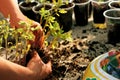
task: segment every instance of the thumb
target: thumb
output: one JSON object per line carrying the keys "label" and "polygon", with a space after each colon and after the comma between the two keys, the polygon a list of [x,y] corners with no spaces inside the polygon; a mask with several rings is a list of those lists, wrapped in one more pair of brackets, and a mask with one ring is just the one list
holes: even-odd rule
{"label": "thumb", "polygon": [[32,51],[31,54],[29,54],[30,59],[27,61],[29,61],[28,64],[32,62],[37,62],[35,61],[41,60],[41,59],[36,51]]}
{"label": "thumb", "polygon": [[41,60],[41,59],[36,51],[34,51],[32,57],[31,61],[32,60]]}
{"label": "thumb", "polygon": [[48,63],[46,65],[49,67],[53,66],[52,65],[51,61],[48,61]]}
{"label": "thumb", "polygon": [[51,73],[52,71],[52,65],[50,60],[46,65],[48,70],[48,73]]}

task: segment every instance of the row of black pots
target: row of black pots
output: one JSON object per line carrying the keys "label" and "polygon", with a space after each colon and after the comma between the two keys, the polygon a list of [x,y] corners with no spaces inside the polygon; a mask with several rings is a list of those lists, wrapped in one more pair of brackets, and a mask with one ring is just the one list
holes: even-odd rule
{"label": "row of black pots", "polygon": [[[57,17],[59,24],[60,22],[62,27],[63,25],[63,30],[66,32],[70,30],[73,24],[72,23],[72,14],[73,10],[74,10],[75,16],[76,24],[82,26],[87,25],[88,21],[88,17],[90,17],[90,13],[89,13],[91,9],[91,7],[90,6],[92,6],[93,11],[93,22],[96,24],[104,24],[105,22],[105,17],[103,16],[103,12],[111,7],[107,5],[109,4],[107,3],[111,3],[110,0],[104,0],[105,3],[101,2],[102,3],[97,4],[98,0],[92,0],[92,4],[92,5],[91,4],[91,2],[88,0],[84,0],[86,1],[80,0],[83,1],[83,2],[79,2],[79,0],[74,0],[75,5],[72,7],[71,7],[70,11],[69,11],[65,14],[59,14],[62,16]],[[109,30],[108,35],[109,44],[110,43],[115,43],[120,42],[119,34],[117,34],[120,32],[115,30],[120,30],[118,29],[120,28],[114,27],[117,28],[113,30],[115,31],[110,32]],[[37,17],[37,18],[33,20],[35,20],[39,22],[40,22],[40,18],[39,20],[40,15],[37,13],[38,14],[34,16],[34,15],[35,14],[31,15],[33,13],[28,13],[25,15],[30,14],[30,17]],[[115,3],[110,5],[113,6],[110,8],[116,8],[114,7],[120,8],[120,5],[116,3],[118,2],[116,1],[117,2],[113,2]],[[61,8],[63,8],[67,9],[66,6],[61,6]],[[85,4],[84,2],[88,2]],[[90,5],[88,4],[87,3],[89,3],[90,2],[90,4]],[[70,5],[72,4],[74,3],[70,3]],[[36,16],[38,15],[39,17]],[[119,32],[117,33],[115,32]],[[82,4],[79,4],[80,3]],[[73,8],[74,6],[74,9]]]}
{"label": "row of black pots", "polygon": [[[75,15],[75,20],[76,24],[80,26],[84,26],[88,24],[89,11],[88,11],[90,0],[86,0],[84,1],[82,0],[82,2],[79,2],[75,0],[74,2],[68,3],[70,4],[60,6],[60,10],[62,8],[66,10],[68,12],[64,14],[59,14],[60,16],[55,17],[58,19],[58,23],[59,22],[61,27],[63,28],[64,32],[66,32],[70,30],[71,30],[71,29],[73,25],[73,18],[72,20],[73,10]],[[20,4],[19,5],[20,9],[23,13],[25,15],[29,18],[38,22],[40,22],[40,17],[39,10],[44,6],[42,6],[43,4],[36,1],[30,3],[28,4],[24,2],[26,1],[22,1],[18,3]],[[46,4],[47,9],[50,8],[51,10],[52,6],[51,4],[50,4]],[[84,4],[79,4],[79,3],[83,3]],[[27,7],[28,5],[28,9]],[[87,3],[84,3],[85,2]],[[48,6],[50,7],[47,7]]]}
{"label": "row of black pots", "polygon": [[39,2],[35,1],[27,3],[25,1],[21,1],[20,3],[19,1],[19,7],[23,14],[29,18],[33,20],[35,20],[35,19],[36,15],[35,17],[33,10],[31,9],[35,6],[39,5]]}
{"label": "row of black pots", "polygon": [[[73,21],[72,20],[72,15],[74,4],[72,3],[68,3],[70,4],[63,5],[58,8],[60,9],[64,8],[67,12],[67,13],[62,14],[64,13],[59,13],[60,16],[54,15],[56,19],[60,25],[61,27],[64,31],[65,32],[69,31],[71,29]],[[37,21],[36,19],[36,21],[40,22],[40,18],[39,11],[43,6],[43,4],[33,7],[33,12],[37,13],[35,14],[36,16]],[[52,6],[54,5],[50,4],[45,4],[45,9],[51,11],[52,11]]]}
{"label": "row of black pots", "polygon": [[[22,11],[24,15],[25,15],[29,18],[38,22],[40,22],[40,15],[39,11],[42,7],[46,7],[44,8],[48,10],[52,9],[52,6],[54,5],[50,4],[43,4],[36,1],[29,4],[29,5],[22,1],[22,2],[19,3],[20,10]],[[69,8],[65,10],[67,10],[67,13],[63,14],[58,14],[61,16],[57,17],[56,17],[61,26],[62,27],[63,27],[64,32],[66,32],[70,30],[72,26],[72,13],[74,5],[73,3],[68,3],[70,4],[67,6],[63,5],[59,8],[67,8],[69,6]],[[27,7],[28,5],[28,9]]]}

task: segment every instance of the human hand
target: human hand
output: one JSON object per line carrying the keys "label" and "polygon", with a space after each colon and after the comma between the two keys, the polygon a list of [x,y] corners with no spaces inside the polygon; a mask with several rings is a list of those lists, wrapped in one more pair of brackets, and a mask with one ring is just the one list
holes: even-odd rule
{"label": "human hand", "polygon": [[20,15],[16,17],[12,17],[10,20],[10,23],[11,27],[18,28],[22,28],[20,27],[24,28],[26,26],[19,24],[20,21],[24,21],[31,24],[31,27],[35,27],[34,28],[38,26],[39,26],[39,29],[38,29],[34,31],[33,32],[34,36],[35,34],[35,39],[33,41],[29,41],[27,42],[31,44],[33,48],[41,48],[43,46],[44,40],[44,35],[41,25],[39,23],[28,18],[22,14],[18,14]]}
{"label": "human hand", "polygon": [[34,31],[33,30],[33,34],[35,35],[35,40],[34,41],[30,41],[30,45],[31,44],[33,48],[42,48],[44,41],[44,34],[42,28],[40,24],[34,21],[33,22],[31,27],[35,27],[34,28],[38,26],[39,26],[39,29],[38,29]]}
{"label": "human hand", "polygon": [[34,80],[41,80],[46,78],[52,71],[51,65],[51,61],[50,61],[46,64],[43,62],[39,56],[36,51],[34,51],[32,59],[31,59],[27,65],[28,68],[33,72]]}

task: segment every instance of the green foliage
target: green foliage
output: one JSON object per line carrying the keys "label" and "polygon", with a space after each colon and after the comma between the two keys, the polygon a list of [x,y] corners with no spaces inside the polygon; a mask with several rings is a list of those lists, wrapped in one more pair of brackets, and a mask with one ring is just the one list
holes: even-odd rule
{"label": "green foliage", "polygon": [[[59,41],[62,40],[67,40],[72,41],[71,32],[71,31],[64,33],[64,32],[57,21],[56,17],[54,17],[55,15],[59,16],[59,13],[62,13],[63,14],[67,12],[63,9],[58,8],[62,5],[62,4],[61,0],[57,0],[59,1],[57,2],[54,1],[54,5],[55,4],[52,8],[52,10],[45,10],[44,6],[42,9],[41,7],[40,13],[41,17],[40,22],[41,25],[43,21],[44,23],[45,21],[45,25],[43,27],[42,25],[45,35],[45,43],[47,47],[51,48],[55,49],[53,48],[57,47]],[[50,44],[47,43],[50,42]]]}
{"label": "green foliage", "polygon": [[[29,21],[29,23],[22,21],[19,22],[20,25],[24,26],[24,29],[23,27],[21,28],[17,28],[17,29],[10,27],[10,25],[9,21],[5,20],[1,20],[0,23],[0,49],[3,48],[5,48],[7,52],[6,53],[6,59],[8,59],[8,56],[7,56],[10,51],[14,51],[15,53],[15,55],[14,55],[17,60],[17,57],[21,58],[19,57],[22,55],[26,55],[28,52],[30,48],[30,45],[27,44],[28,40],[34,40],[35,38],[35,37],[32,31],[36,30],[37,28],[38,30],[38,27],[34,28],[31,28],[31,24]],[[5,47],[3,46],[5,43]]]}
{"label": "green foliage", "polygon": [[59,12],[60,13],[64,14],[68,11],[63,10],[65,9],[60,9]]}

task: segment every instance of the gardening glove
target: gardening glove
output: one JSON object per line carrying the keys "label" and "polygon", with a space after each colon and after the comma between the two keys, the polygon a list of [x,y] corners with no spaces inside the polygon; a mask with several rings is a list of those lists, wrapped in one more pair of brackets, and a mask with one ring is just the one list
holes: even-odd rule
{"label": "gardening glove", "polygon": [[32,55],[33,53],[32,58],[27,65],[27,66],[31,71],[32,69],[33,74],[35,74],[35,76],[34,80],[41,80],[46,78],[52,71],[51,65],[51,61],[50,61],[46,64],[43,62],[36,51],[33,51]]}

